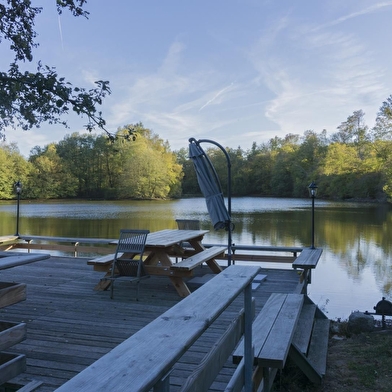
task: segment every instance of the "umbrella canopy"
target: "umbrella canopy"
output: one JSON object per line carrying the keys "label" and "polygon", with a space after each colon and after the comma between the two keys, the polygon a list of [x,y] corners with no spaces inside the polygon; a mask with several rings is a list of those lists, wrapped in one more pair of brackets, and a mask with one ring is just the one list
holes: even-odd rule
{"label": "umbrella canopy", "polygon": [[211,162],[200,145],[198,143],[194,138],[190,139],[189,154],[190,159],[192,159],[197,176],[199,186],[205,198],[208,211],[215,230],[225,228],[229,230],[231,218],[225,205],[224,199],[219,179]]}

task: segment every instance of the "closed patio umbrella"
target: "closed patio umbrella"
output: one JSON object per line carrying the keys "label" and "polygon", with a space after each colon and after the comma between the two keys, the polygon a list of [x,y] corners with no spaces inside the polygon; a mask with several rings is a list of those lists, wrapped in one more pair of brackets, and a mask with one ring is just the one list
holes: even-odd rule
{"label": "closed patio umbrella", "polygon": [[[198,140],[191,138],[189,147],[189,157],[193,162],[196,173],[199,186],[205,198],[208,211],[215,230],[218,230],[224,228],[229,232],[228,245],[228,257],[229,266],[231,262],[231,231],[230,200],[231,194],[228,195],[229,201],[229,212],[226,207],[219,179],[215,170],[209,158],[200,145],[201,141],[211,142],[219,147],[223,150],[221,146],[214,142],[209,140]],[[227,165],[230,165],[229,160]],[[229,178],[229,184],[231,179]]]}

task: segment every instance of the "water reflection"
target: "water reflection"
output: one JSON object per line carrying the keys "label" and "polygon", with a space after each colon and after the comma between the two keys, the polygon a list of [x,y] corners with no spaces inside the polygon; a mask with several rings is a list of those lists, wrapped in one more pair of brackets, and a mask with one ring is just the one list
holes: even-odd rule
{"label": "water reflection", "polygon": [[[310,295],[320,306],[324,306],[330,317],[346,317],[354,310],[371,310],[383,295],[390,299],[392,295],[392,239],[391,227],[392,214],[390,206],[373,204],[330,202],[316,200],[315,225],[315,245],[324,249],[319,265],[313,275],[313,283],[310,288]],[[117,238],[121,228],[147,229],[154,231],[170,228],[176,228],[175,218],[198,219],[202,222],[202,228],[210,230],[205,240],[211,243],[227,243],[227,234],[224,230],[214,231],[211,225],[203,197],[170,201],[125,201],[107,202],[85,201],[59,202],[55,201],[43,202],[21,202],[20,211],[20,233],[25,234],[55,236]],[[298,246],[309,246],[311,242],[311,199],[237,198],[233,198],[232,203],[233,220],[235,227],[233,234],[233,242],[239,244]],[[16,227],[16,202],[1,202],[0,207],[0,235],[14,234]]]}

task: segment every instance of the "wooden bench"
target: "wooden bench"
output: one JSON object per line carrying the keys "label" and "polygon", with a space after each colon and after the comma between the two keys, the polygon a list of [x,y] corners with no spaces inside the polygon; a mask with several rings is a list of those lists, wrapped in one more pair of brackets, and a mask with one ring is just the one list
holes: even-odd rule
{"label": "wooden bench", "polygon": [[172,270],[184,269],[185,270],[191,270],[195,268],[205,262],[207,263],[211,260],[218,256],[223,257],[227,248],[228,247],[216,246],[212,247],[204,250],[173,265],[169,268]]}
{"label": "wooden bench", "polygon": [[[260,267],[254,266],[241,266],[233,265],[226,269],[196,291],[182,300],[80,373],[56,390],[60,392],[82,390],[86,392],[131,390],[136,391],[150,391],[153,387],[155,392],[169,390],[170,372],[175,364],[193,344],[214,322],[228,307],[236,299],[240,297],[244,304],[243,322],[234,322],[228,325],[229,334],[225,334],[225,339],[219,346],[212,344],[210,361],[206,361],[206,366],[197,366],[198,375],[190,381],[186,390],[207,390],[200,384],[212,383],[216,376],[219,366],[223,366],[232,352],[242,334],[240,331],[245,331],[245,344],[247,348],[245,358],[245,366],[241,382],[245,379],[246,391],[251,391],[251,381],[253,357],[251,350],[252,295],[251,286],[252,281],[259,272]],[[223,353],[228,353],[225,359]]]}
{"label": "wooden bench", "polygon": [[0,236],[0,249],[5,250],[12,249],[14,245],[18,242],[18,236]]}
{"label": "wooden bench", "polygon": [[301,252],[300,254],[293,263],[293,268],[315,269],[320,258],[323,250],[320,248],[304,248]]}
{"label": "wooden bench", "polygon": [[[93,265],[93,267],[94,271],[105,272],[107,272],[112,264],[114,260],[115,253],[111,253],[113,254],[109,254],[91,259],[87,261],[88,266],[89,265]],[[123,253],[119,253],[119,257],[121,257]]]}
{"label": "wooden bench", "polygon": [[[189,271],[200,265],[204,262],[208,262],[217,256],[221,256],[225,253],[226,247],[214,246],[172,265],[169,269],[174,271],[179,270]],[[94,258],[87,261],[87,265],[93,265],[94,271],[104,272],[108,271],[114,259],[115,253],[110,254]],[[120,252],[120,257],[122,255]]]}
{"label": "wooden bench", "polygon": [[307,290],[307,285],[311,283],[311,270],[315,269],[321,256],[323,250],[320,248],[304,248],[299,255],[295,260],[291,266],[295,269],[301,269],[303,270],[300,276],[300,282],[303,283],[303,293],[306,294]]}
{"label": "wooden bench", "polygon": [[5,251],[6,252],[0,252],[0,269],[5,269],[12,268],[18,266],[28,264],[37,261],[49,258],[50,254],[38,253],[30,254],[32,253],[26,254],[22,253]]}
{"label": "wooden bench", "polygon": [[[264,377],[264,391],[269,391],[278,368],[283,369],[287,358],[304,300],[304,295],[300,294],[289,294],[273,293],[269,298],[256,318],[253,322],[252,329],[252,343],[254,347],[254,359],[257,366],[256,370],[254,374],[254,379],[257,386]],[[243,344],[241,343],[234,352],[233,357],[233,362],[238,364],[241,360],[244,354]]]}

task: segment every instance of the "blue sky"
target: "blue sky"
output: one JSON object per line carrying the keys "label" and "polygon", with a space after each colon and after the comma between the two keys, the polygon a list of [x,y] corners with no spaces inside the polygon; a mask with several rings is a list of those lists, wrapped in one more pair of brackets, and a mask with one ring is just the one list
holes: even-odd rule
{"label": "blue sky", "polygon": [[[305,130],[335,132],[337,126],[356,110],[364,110],[366,123],[371,127],[380,106],[392,92],[392,60],[390,39],[392,30],[392,1],[348,0],[315,1],[311,0],[187,0],[111,0],[89,0],[86,7],[90,14],[89,19],[73,17],[66,13],[58,16],[53,2],[33,0],[33,4],[42,5],[44,9],[36,24],[40,46],[35,53],[35,60],[53,66],[75,85],[92,88],[92,82],[101,79],[110,81],[112,93],[104,102],[102,109],[109,130],[113,132],[125,124],[140,122],[170,144],[173,151],[188,146],[189,137],[213,139],[224,146],[250,148],[253,142],[260,144],[275,136],[284,137],[288,132],[302,135]],[[70,129],[43,124],[40,128],[25,132],[11,129],[7,133],[7,142],[16,141],[22,154],[27,156],[31,148],[63,139],[66,134],[83,130],[84,118],[69,117]],[[6,66],[10,58],[2,44],[0,66]]]}

